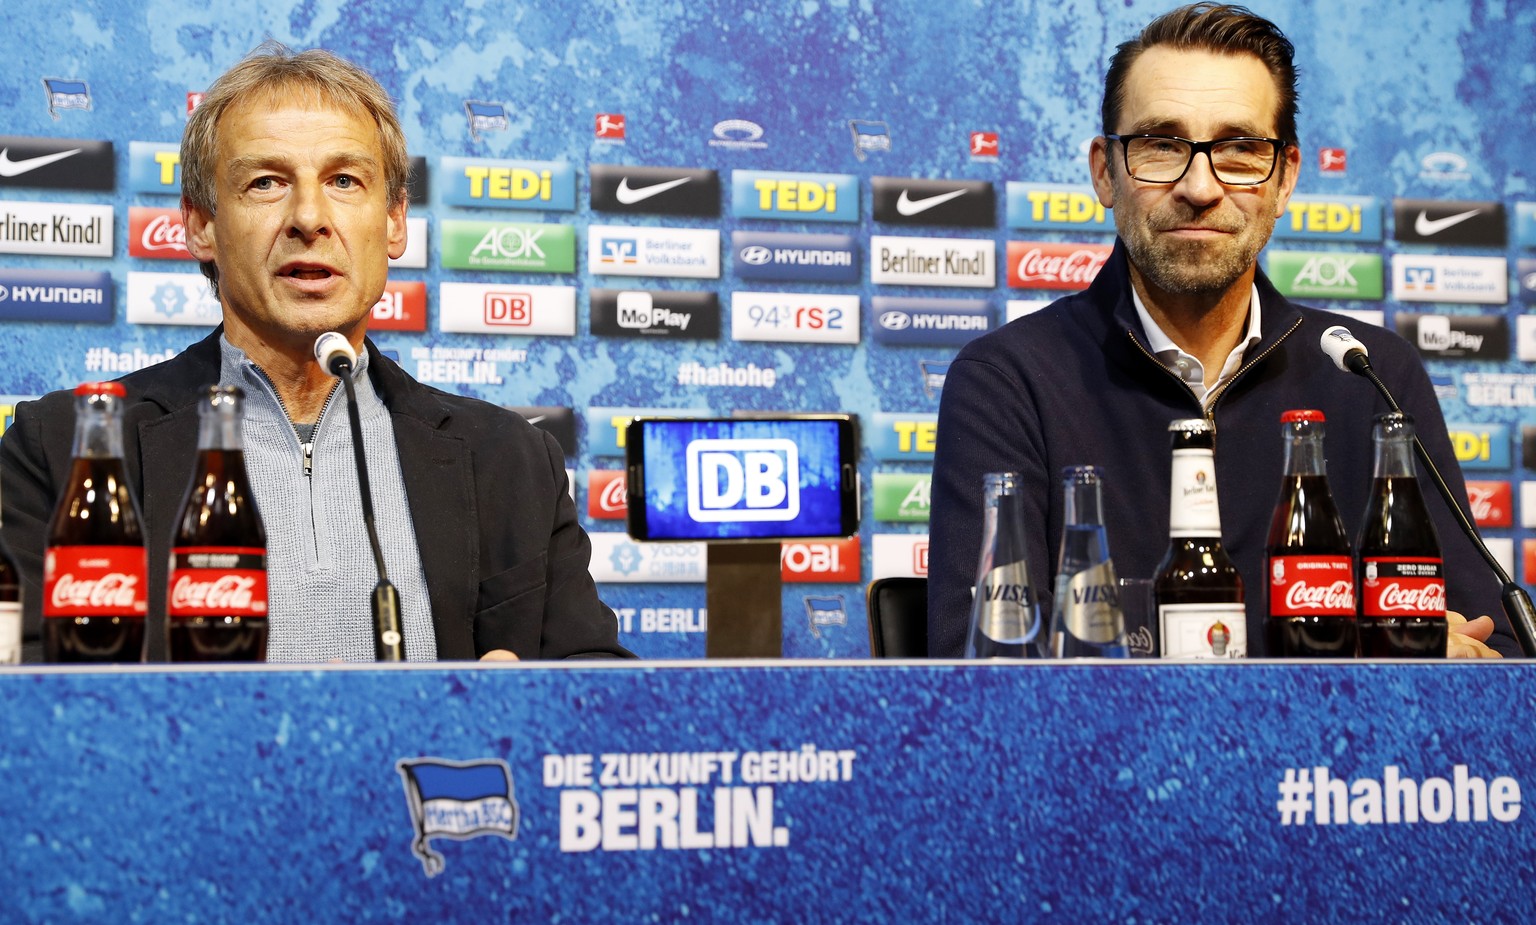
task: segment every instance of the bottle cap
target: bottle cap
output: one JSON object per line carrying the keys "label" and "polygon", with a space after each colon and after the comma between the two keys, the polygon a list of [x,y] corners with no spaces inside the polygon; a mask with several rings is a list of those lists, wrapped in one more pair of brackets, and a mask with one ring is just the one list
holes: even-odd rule
{"label": "bottle cap", "polygon": [[1178,419],[1171,421],[1168,427],[1169,432],[1202,432],[1211,430],[1211,424],[1204,418],[1193,418],[1191,419]]}
{"label": "bottle cap", "polygon": [[1293,409],[1283,413],[1281,417],[1281,423],[1312,422],[1325,422],[1325,416],[1320,410],[1312,409]]}
{"label": "bottle cap", "polygon": [[126,396],[126,390],[121,382],[113,381],[109,382],[89,382],[78,385],[73,392],[77,396],[81,396],[97,394],[107,394],[122,398]]}

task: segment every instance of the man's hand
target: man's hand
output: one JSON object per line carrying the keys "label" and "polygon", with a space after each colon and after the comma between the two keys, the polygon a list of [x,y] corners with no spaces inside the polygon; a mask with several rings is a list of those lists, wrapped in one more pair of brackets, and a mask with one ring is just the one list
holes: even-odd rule
{"label": "man's hand", "polygon": [[[509,661],[513,662],[520,661],[519,657],[512,651],[504,649],[495,649],[487,652],[479,658],[483,661]],[[1490,632],[1491,630],[1491,620],[1490,622]],[[1487,634],[1484,634],[1485,639]]]}
{"label": "man's hand", "polygon": [[1451,658],[1502,658],[1501,654],[1483,643],[1490,636],[1494,628],[1493,620],[1485,615],[1469,622],[1462,614],[1452,611],[1447,611],[1447,619],[1449,626],[1447,654]]}

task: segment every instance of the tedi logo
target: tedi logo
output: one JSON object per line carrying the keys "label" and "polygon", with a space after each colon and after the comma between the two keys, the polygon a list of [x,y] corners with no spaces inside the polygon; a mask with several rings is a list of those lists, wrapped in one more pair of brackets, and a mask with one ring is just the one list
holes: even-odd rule
{"label": "tedi logo", "polygon": [[782,438],[755,439],[701,439],[690,442],[685,449],[689,516],[697,522],[735,522],[790,521],[800,514],[800,479],[798,446],[794,441]]}
{"label": "tedi logo", "polygon": [[462,841],[482,836],[498,836],[511,840],[516,839],[520,818],[520,809],[515,798],[512,776],[506,763],[498,758],[462,762],[433,757],[398,760],[396,768],[402,778],[415,832],[411,850],[421,862],[428,878],[441,873],[445,865],[444,856],[432,849],[430,842],[434,837]]}

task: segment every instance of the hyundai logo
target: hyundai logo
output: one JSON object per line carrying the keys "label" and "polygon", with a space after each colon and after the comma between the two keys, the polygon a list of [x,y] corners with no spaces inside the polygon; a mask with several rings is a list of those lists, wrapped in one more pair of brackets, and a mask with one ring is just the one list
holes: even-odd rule
{"label": "hyundai logo", "polygon": [[9,292],[6,286],[0,285],[0,301],[4,301],[8,300],[9,296]]}
{"label": "hyundai logo", "polygon": [[893,310],[884,312],[879,317],[879,324],[887,330],[905,330],[911,326],[911,317],[907,312]]}
{"label": "hyundai logo", "polygon": [[769,263],[772,259],[772,252],[770,248],[759,245],[750,245],[741,249],[740,258],[743,262],[753,265],[761,265]]}

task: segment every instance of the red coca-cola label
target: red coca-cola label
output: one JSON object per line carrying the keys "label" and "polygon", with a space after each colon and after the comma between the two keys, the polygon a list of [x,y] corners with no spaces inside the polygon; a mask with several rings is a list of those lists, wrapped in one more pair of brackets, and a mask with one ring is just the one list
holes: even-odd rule
{"label": "red coca-cola label", "polygon": [[1013,288],[1068,290],[1079,290],[1087,288],[1109,257],[1113,249],[1108,245],[1010,241],[1007,245],[1008,285]]}
{"label": "red coca-cola label", "polygon": [[268,610],[268,593],[265,550],[260,548],[232,547],[178,547],[173,549],[167,605],[168,616],[173,619],[219,616],[266,617]]}
{"label": "red coca-cola label", "polygon": [[147,613],[147,562],[144,548],[137,546],[56,546],[48,549],[45,557],[43,617],[144,617]]}
{"label": "red coca-cola label", "polygon": [[1270,557],[1269,562],[1268,598],[1270,615],[1274,617],[1305,616],[1355,616],[1354,582],[1351,557],[1344,555],[1293,555]]}
{"label": "red coca-cola label", "polygon": [[180,211],[176,209],[133,206],[129,211],[129,252],[132,257],[191,260],[191,255],[186,246],[186,234]]}
{"label": "red coca-cola label", "polygon": [[1361,613],[1367,617],[1388,617],[1441,618],[1445,617],[1446,601],[1442,559],[1419,557],[1369,557],[1362,560],[1361,590],[1362,602]]}
{"label": "red coca-cola label", "polygon": [[624,519],[627,515],[627,483],[625,470],[594,470],[589,473],[588,488],[588,515],[594,519]]}

